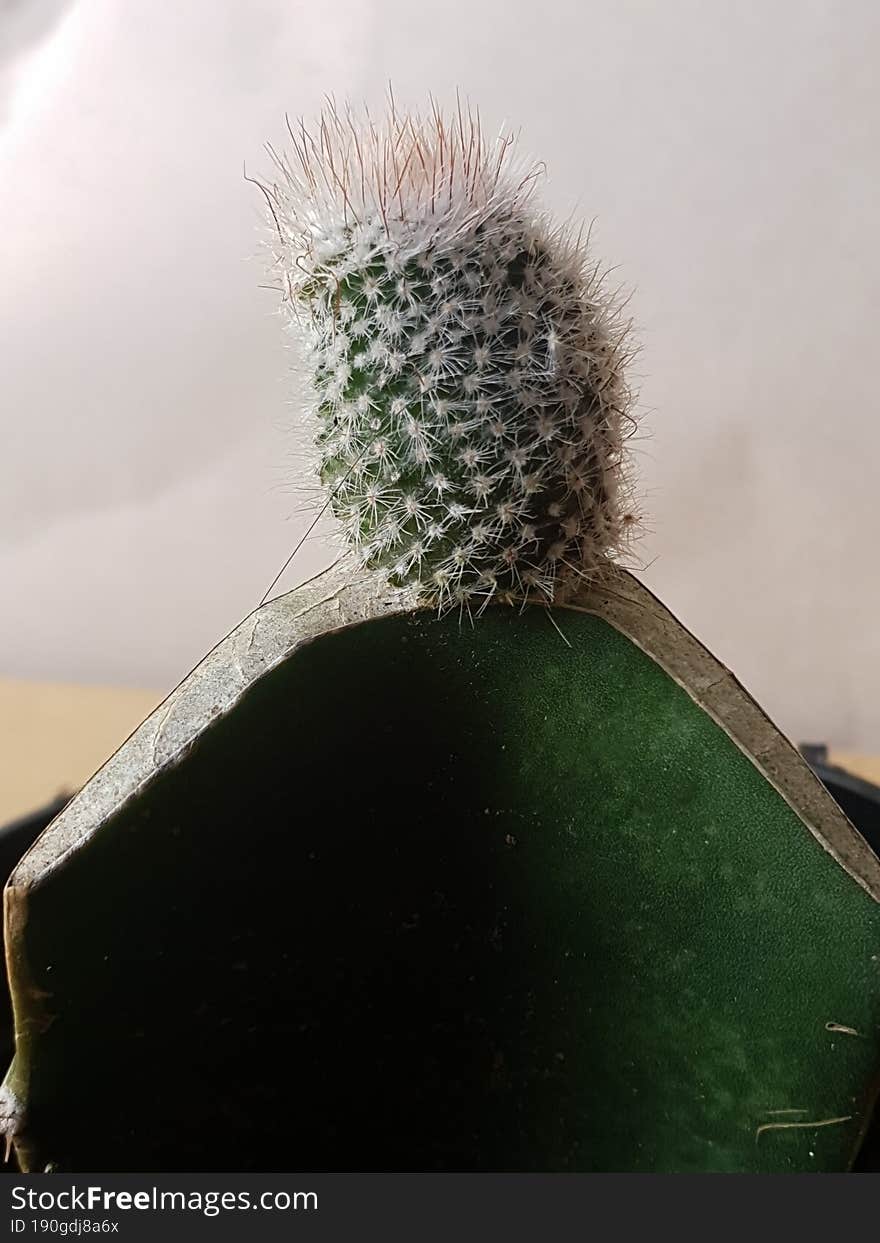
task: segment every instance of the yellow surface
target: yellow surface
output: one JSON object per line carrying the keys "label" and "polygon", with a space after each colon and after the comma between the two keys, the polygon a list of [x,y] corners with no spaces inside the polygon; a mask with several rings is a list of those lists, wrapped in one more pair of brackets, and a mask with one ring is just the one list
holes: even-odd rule
{"label": "yellow surface", "polygon": [[880,786],[880,756],[859,754],[842,751],[830,750],[829,754],[830,762],[844,768],[853,775]]}
{"label": "yellow surface", "polygon": [[162,694],[155,691],[89,686],[48,684],[0,679],[0,825],[51,802],[59,793],[74,793],[131,733],[161,700]]}

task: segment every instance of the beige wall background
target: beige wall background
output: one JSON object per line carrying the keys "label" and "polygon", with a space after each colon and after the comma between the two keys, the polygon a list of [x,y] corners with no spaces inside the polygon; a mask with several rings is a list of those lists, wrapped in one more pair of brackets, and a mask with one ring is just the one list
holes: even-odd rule
{"label": "beige wall background", "polygon": [[[880,532],[877,355],[880,159],[880,6],[869,0],[557,0],[548,5],[511,0],[336,0],[323,6],[291,0],[4,0],[0,5],[0,373],[0,673],[11,678],[169,688],[257,602],[303,527],[295,409],[280,328],[256,253],[261,203],[241,173],[268,169],[263,140],[284,145],[284,112],[313,114],[325,92],[380,103],[389,78],[400,102],[452,101],[457,86],[481,106],[487,126],[520,126],[525,147],[548,163],[545,200],[562,214],[594,219],[594,249],[629,288],[643,350],[637,369],[646,436],[636,446],[649,529],[639,551],[646,582],[729,664],[789,734],[866,752],[880,751]],[[310,542],[283,581],[289,587],[322,564],[327,548]],[[0,715],[15,720],[14,699],[7,693]]]}

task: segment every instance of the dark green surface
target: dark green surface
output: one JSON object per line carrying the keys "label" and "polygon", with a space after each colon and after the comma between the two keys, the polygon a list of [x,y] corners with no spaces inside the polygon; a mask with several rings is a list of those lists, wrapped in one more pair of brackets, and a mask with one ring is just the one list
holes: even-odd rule
{"label": "dark green surface", "polygon": [[[556,611],[570,649],[538,609],[488,612],[475,628],[422,615],[376,621],[315,641],[255,685],[238,706],[31,897],[24,946],[53,1022],[32,1037],[31,1132],[39,1158],[77,1169],[286,1169],[816,1170],[846,1168],[864,1121],[878,1057],[880,908],[840,869],[728,737],[641,650],[593,616]],[[841,1117],[851,1122],[755,1135],[761,1124]],[[830,1032],[828,1022],[855,1028],[859,1037]]]}

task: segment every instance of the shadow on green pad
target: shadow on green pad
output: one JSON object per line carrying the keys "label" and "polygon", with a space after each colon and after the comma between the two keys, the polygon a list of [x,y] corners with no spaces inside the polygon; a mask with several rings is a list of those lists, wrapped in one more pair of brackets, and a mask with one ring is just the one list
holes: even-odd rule
{"label": "shadow on green pad", "polygon": [[29,1168],[160,1170],[835,1170],[848,1168],[867,1120],[878,1057],[880,1010],[880,908],[822,848],[790,807],[720,727],[644,652],[600,617],[564,610],[527,610],[490,609],[474,628],[422,613],[380,618],[312,640],[254,683],[230,712],[217,717],[177,764],[160,772],[29,894],[18,954],[27,961],[34,1006],[8,1083],[26,1099]]}

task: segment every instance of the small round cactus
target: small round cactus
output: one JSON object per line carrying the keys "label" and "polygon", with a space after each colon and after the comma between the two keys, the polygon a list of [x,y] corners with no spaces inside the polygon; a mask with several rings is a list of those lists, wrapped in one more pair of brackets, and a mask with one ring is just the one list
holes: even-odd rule
{"label": "small round cactus", "polygon": [[315,398],[320,477],[347,542],[363,566],[384,572],[393,586],[412,589],[419,601],[478,610],[493,599],[535,596],[551,603],[620,548],[632,519],[621,504],[622,454],[630,398],[623,374],[627,331],[581,241],[553,226],[532,202],[537,170],[516,160],[509,136],[488,145],[471,114],[400,115],[393,106],[382,124],[329,107],[315,131],[291,130],[293,151],[275,159],[281,177],[265,189],[272,216],[274,258],[289,322],[306,342]]}

